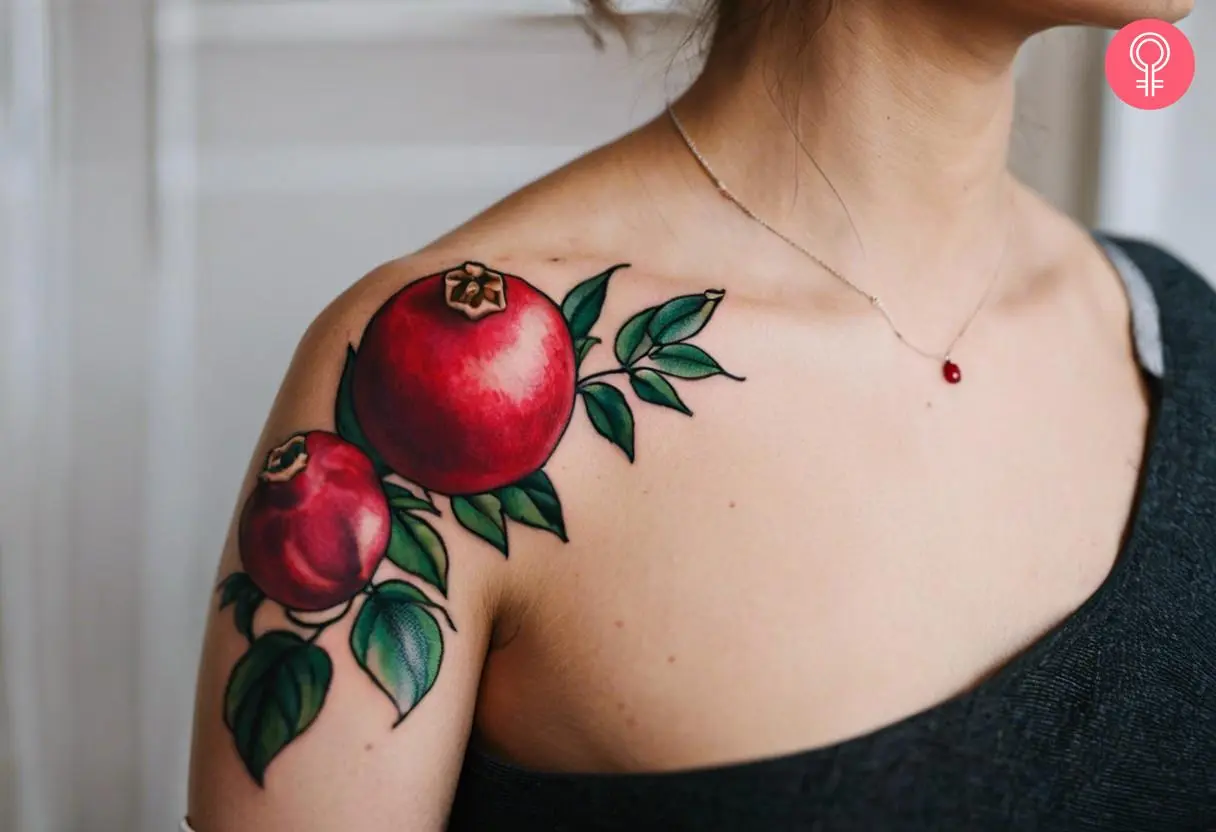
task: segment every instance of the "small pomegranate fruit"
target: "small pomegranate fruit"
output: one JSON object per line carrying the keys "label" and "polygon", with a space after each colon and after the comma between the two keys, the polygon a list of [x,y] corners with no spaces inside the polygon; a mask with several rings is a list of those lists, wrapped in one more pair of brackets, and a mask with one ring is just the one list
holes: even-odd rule
{"label": "small pomegranate fruit", "polygon": [[427,489],[449,495],[482,493],[514,482],[542,467],[564,433],[574,406],[576,369],[572,336],[557,304],[521,278],[496,272],[476,263],[465,263],[462,267],[415,281],[393,296],[373,317],[364,333],[355,361],[353,391],[355,411],[367,439],[397,474]]}
{"label": "small pomegranate fruit", "polygon": [[327,609],[350,599],[368,583],[387,550],[392,525],[387,500],[372,462],[356,447],[330,432],[315,431],[297,435],[270,452],[254,489],[244,505],[239,524],[239,551],[245,571],[266,596],[291,610],[316,611]]}

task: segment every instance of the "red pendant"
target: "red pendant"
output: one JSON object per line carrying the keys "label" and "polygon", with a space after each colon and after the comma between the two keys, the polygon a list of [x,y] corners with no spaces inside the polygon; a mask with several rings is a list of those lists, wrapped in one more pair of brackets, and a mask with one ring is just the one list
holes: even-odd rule
{"label": "red pendant", "polygon": [[957,364],[950,360],[945,360],[942,366],[942,373],[946,382],[950,384],[958,384],[962,379],[961,369]]}

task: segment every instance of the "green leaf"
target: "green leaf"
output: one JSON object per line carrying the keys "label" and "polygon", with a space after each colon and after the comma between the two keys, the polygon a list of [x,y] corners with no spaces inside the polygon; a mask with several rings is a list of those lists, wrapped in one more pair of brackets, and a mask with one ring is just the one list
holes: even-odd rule
{"label": "green leaf", "polygon": [[440,510],[428,499],[416,496],[411,490],[393,483],[382,483],[390,508],[396,511],[406,512],[418,510],[438,515]]}
{"label": "green leaf", "polygon": [[376,586],[363,605],[351,630],[350,643],[355,660],[394,704],[398,717],[395,724],[399,724],[433,687],[441,666],[444,648],[442,631],[436,618],[427,607],[436,607],[420,590],[402,581],[387,581]]}
{"label": "green leaf", "polygon": [[653,342],[647,332],[647,328],[659,307],[651,307],[632,316],[619,330],[616,337],[614,347],[615,354],[622,366],[629,366],[644,356],[653,347]]}
{"label": "green leaf", "polygon": [[725,295],[723,290],[708,290],[702,294],[682,296],[670,300],[660,307],[648,324],[647,332],[654,342],[663,345],[679,342],[691,337],[700,332],[709,321],[715,310]]}
{"label": "green leaf", "polygon": [[634,421],[632,412],[623,394],[612,385],[596,382],[580,388],[586,410],[594,428],[603,436],[623,450],[630,462],[634,461]]}
{"label": "green leaf", "polygon": [[561,310],[569,326],[570,332],[576,341],[587,336],[599,318],[606,296],[609,280],[614,273],[629,264],[618,264],[593,277],[578,284],[566,295],[561,304]]}
{"label": "green leaf", "polygon": [[726,375],[737,380],[743,379],[726,372],[717,361],[701,348],[690,344],[678,343],[659,347],[649,356],[649,360],[662,372],[673,377],[692,380],[718,375]]}
{"label": "green leaf", "polygon": [[256,639],[232,670],[224,698],[225,723],[233,735],[238,753],[254,781],[263,786],[266,768],[277,754],[311,725],[325,701],[332,675],[332,662],[324,650],[288,631],[271,631]]}
{"label": "green leaf", "polygon": [[393,564],[429,583],[446,596],[449,559],[445,545],[439,533],[426,521],[405,511],[393,511],[391,534],[386,556]]}
{"label": "green leaf", "polygon": [[543,471],[538,470],[524,479],[495,491],[505,515],[511,519],[529,526],[553,533],[563,541],[567,541],[560,501],[549,477]]}
{"label": "green leaf", "polygon": [[508,554],[506,531],[501,502],[494,494],[480,494],[476,495],[451,497],[451,503],[454,515],[460,524],[495,547],[504,555]]}
{"label": "green leaf", "polygon": [[592,336],[577,339],[575,343],[576,371],[592,348],[601,342],[600,338]]}
{"label": "green leaf", "polygon": [[355,412],[353,396],[353,383],[356,354],[354,348],[348,345],[347,355],[337,394],[335,405],[335,430],[340,437],[359,448],[372,462],[380,477],[392,472],[375,449],[371,446],[358,422]]}
{"label": "green leaf", "polygon": [[234,622],[237,629],[250,641],[254,641],[253,624],[256,611],[265,598],[264,593],[256,585],[246,572],[235,572],[227,577],[220,585],[221,599],[220,610],[234,604]]}
{"label": "green leaf", "polygon": [[673,409],[690,416],[692,412],[682,401],[674,388],[664,377],[654,370],[645,368],[634,371],[630,376],[630,383],[635,393],[644,401]]}

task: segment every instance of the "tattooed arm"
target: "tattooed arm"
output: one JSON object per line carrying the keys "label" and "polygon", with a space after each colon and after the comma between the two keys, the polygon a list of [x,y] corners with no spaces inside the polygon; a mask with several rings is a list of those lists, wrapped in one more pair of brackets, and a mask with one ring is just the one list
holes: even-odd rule
{"label": "tattooed arm", "polygon": [[[196,832],[441,829],[460,768],[496,602],[495,575],[503,568],[500,554],[467,539],[464,525],[489,522],[477,509],[482,499],[443,495],[486,492],[492,471],[459,449],[475,437],[445,427],[443,379],[449,376],[453,334],[429,319],[446,310],[472,324],[492,297],[488,282],[468,279],[449,288],[442,277],[423,278],[403,288],[398,266],[388,266],[371,276],[322,315],[303,338],[267,422],[223,556],[200,669],[188,817]],[[516,448],[497,473],[532,464],[524,449]],[[453,306],[469,306],[469,314],[444,302],[453,289],[463,293]]]}
{"label": "tattooed arm", "polygon": [[706,326],[725,295],[715,290],[679,296],[632,314],[606,346],[616,366],[587,373],[581,363],[605,339],[594,335],[616,265],[574,285],[559,303],[522,278],[470,261],[401,286],[400,266],[385,267],[324,315],[304,339],[272,412],[225,552],[200,675],[190,809],[196,832],[440,829],[448,812],[471,722],[481,666],[505,591],[502,571],[513,523],[567,539],[561,502],[545,467],[579,407],[594,430],[634,460],[634,415],[621,389],[626,383],[640,402],[692,415],[672,383],[733,376],[691,340]]}

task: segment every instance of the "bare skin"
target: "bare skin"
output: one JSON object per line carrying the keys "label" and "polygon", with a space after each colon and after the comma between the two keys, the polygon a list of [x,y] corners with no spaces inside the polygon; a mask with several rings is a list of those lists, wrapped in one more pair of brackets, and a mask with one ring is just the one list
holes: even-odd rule
{"label": "bare skin", "polygon": [[[690,133],[723,179],[753,209],[883,300],[910,339],[932,350],[946,344],[985,288],[1008,227],[1013,233],[995,292],[954,354],[965,374],[962,385],[944,385],[937,365],[902,346],[865,301],[719,197],[664,117],[517,194],[423,251],[379,268],[336,301],[306,333],[254,457],[292,430],[330,427],[342,355],[383,301],[408,281],[472,259],[525,278],[554,298],[613,262],[631,262],[615,279],[602,318],[612,329],[643,306],[712,286],[728,293],[702,343],[746,384],[708,379],[681,391],[695,419],[657,408],[638,421],[636,465],[576,419],[546,468],[562,494],[571,541],[520,529],[508,561],[475,541],[452,544],[451,611],[459,626],[432,694],[394,731],[383,701],[335,651],[334,686],[324,714],[258,788],[246,776],[219,719],[225,680],[243,645],[222,613],[213,614],[200,675],[190,810],[196,830],[373,829],[442,829],[469,733],[495,755],[524,766],[561,771],[668,770],[769,756],[843,741],[927,708],[978,684],[1083,603],[1109,574],[1129,518],[1146,437],[1148,405],[1129,335],[1129,308],[1117,276],[1086,232],[1011,180],[1003,167],[1011,120],[1012,55],[1028,33],[1065,20],[1117,25],[1142,16],[1180,17],[1190,4],[1165,0],[1011,0],[982,4],[856,0],[837,9],[804,51],[761,28],[720,44],[704,77],[677,106]],[[239,568],[235,543],[229,542],[220,574]],[[340,645],[347,634],[335,626],[320,641]]]}

